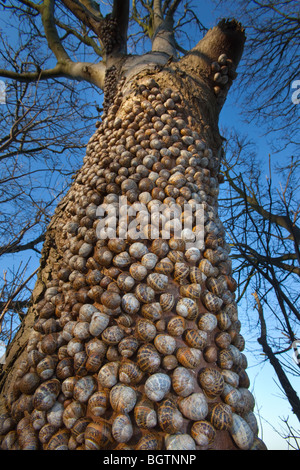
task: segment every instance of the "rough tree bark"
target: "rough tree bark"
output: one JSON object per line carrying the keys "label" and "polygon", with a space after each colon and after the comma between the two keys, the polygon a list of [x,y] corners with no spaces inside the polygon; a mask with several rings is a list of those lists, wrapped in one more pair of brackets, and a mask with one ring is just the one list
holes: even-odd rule
{"label": "rough tree bark", "polygon": [[[117,43],[110,44],[106,62],[104,113],[102,121],[88,144],[82,168],[76,175],[68,193],[59,205],[47,231],[38,278],[32,297],[32,305],[9,351],[1,373],[1,440],[3,449],[190,449],[233,449],[266,448],[257,434],[253,397],[249,390],[249,380],[245,370],[247,365],[234,296],[235,284],[232,274],[228,247],[217,209],[220,161],[222,154],[222,139],[218,130],[218,117],[233,79],[242,53],[245,37],[242,27],[235,21],[221,21],[180,61],[169,60],[173,48],[168,21],[163,24],[157,9],[153,52],[138,58],[125,55],[126,27],[121,30]],[[141,246],[133,245],[137,240],[102,240],[96,237],[97,218],[95,210],[103,201],[112,203],[121,195],[126,196],[130,207],[138,200],[149,206],[150,199],[179,205],[203,203],[205,245],[198,249],[187,251],[183,240],[143,239],[143,250],[157,254],[155,267],[144,269],[146,259],[141,258]],[[51,8],[43,20],[57,57],[61,58],[60,46],[51,27]],[[114,24],[123,25],[127,12],[120,9]],[[172,318],[185,325],[181,331],[173,331]],[[64,56],[59,65],[66,71],[69,58]],[[163,282],[162,291],[150,282]],[[77,13],[82,21],[87,21],[82,10]],[[168,276],[151,279],[151,273]],[[194,223],[194,231],[202,229]],[[88,67],[79,72],[88,74]],[[153,391],[150,383],[156,379]],[[125,282],[122,271],[128,274]]]}

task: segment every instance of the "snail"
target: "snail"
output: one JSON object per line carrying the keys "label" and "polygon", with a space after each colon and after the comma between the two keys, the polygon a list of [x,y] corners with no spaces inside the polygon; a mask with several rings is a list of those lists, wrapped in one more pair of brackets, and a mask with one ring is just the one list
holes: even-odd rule
{"label": "snail", "polygon": [[142,397],[135,406],[134,411],[134,416],[136,423],[138,427],[143,428],[149,429],[155,427],[157,423],[157,415],[152,401],[145,397]]}
{"label": "snail", "polygon": [[119,378],[120,382],[127,384],[135,384],[139,383],[142,379],[144,375],[144,374],[135,363],[129,360],[126,360],[120,364],[119,373]]}
{"label": "snail", "polygon": [[185,367],[192,369],[196,368],[200,363],[202,355],[201,351],[195,348],[193,348],[182,346],[184,347],[179,347],[176,352],[176,356],[180,364]]}
{"label": "snail", "polygon": [[196,445],[194,439],[188,434],[176,434],[174,435],[167,435],[165,439],[166,450],[172,450],[170,451],[179,450],[196,450]]}
{"label": "snail", "polygon": [[129,413],[134,407],[138,398],[134,389],[126,385],[118,384],[111,388],[110,395],[110,404],[114,410],[120,413]]}
{"label": "snail", "polygon": [[201,369],[198,376],[199,382],[201,386],[208,398],[214,398],[221,395],[223,393],[225,385],[224,382],[224,378],[222,374],[216,369],[206,367]]}
{"label": "snail", "polygon": [[128,415],[122,414],[118,414],[114,419],[112,426],[112,437],[119,443],[124,443],[128,442],[131,438],[133,434],[133,429],[132,424]]}
{"label": "snail", "polygon": [[249,450],[254,442],[254,435],[250,427],[244,419],[236,413],[232,413],[232,423],[229,430],[230,434],[238,448],[242,450]]}
{"label": "snail", "polygon": [[141,346],[138,350],[137,355],[137,363],[141,370],[148,373],[152,373],[156,371],[159,367],[161,362],[161,357],[160,355],[154,346],[150,343],[146,343]]}
{"label": "snail", "polygon": [[204,419],[208,413],[208,405],[205,397],[202,392],[196,392],[198,393],[193,393],[186,397],[181,398],[179,401],[179,408],[183,415],[187,418],[191,420],[196,421]]}
{"label": "snail", "polygon": [[84,436],[84,444],[86,450],[98,450],[107,448],[113,440],[112,436],[112,432],[111,425],[102,419],[100,422],[94,423],[90,423],[86,428]]}
{"label": "snail", "polygon": [[165,432],[169,434],[179,432],[183,425],[183,417],[176,405],[173,401],[169,399],[164,399],[160,404],[158,408],[158,422],[161,429]]}
{"label": "snail", "polygon": [[64,410],[62,417],[62,418],[64,425],[67,429],[71,429],[75,423],[78,419],[84,416],[85,410],[85,405],[81,403],[78,401],[72,401]]}
{"label": "snail", "polygon": [[192,393],[194,391],[195,387],[195,381],[194,377],[191,372],[187,369],[179,366],[174,371],[172,375],[172,386],[177,395],[181,396],[182,397],[186,397]]}
{"label": "snail", "polygon": [[110,388],[117,384],[118,380],[118,373],[120,364],[116,361],[112,362],[109,362],[103,365],[99,371],[97,378],[99,383],[102,387],[105,387]]}
{"label": "snail", "polygon": [[191,430],[191,436],[199,446],[207,448],[214,440],[216,436],[216,431],[214,428],[208,421],[204,420],[199,420],[201,421],[197,421],[192,425]]}
{"label": "snail", "polygon": [[150,400],[157,402],[163,399],[170,389],[171,385],[171,380],[169,376],[163,373],[155,373],[148,378],[145,383],[144,387],[145,393]]}
{"label": "snail", "polygon": [[88,403],[88,409],[93,416],[98,417],[103,415],[109,406],[109,394],[108,389],[103,388],[102,390],[99,390],[91,395],[89,398]]}

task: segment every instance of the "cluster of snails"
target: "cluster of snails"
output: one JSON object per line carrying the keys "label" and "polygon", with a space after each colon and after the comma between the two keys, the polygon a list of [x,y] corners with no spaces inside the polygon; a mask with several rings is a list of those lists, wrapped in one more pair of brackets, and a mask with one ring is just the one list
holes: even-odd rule
{"label": "cluster of snails", "polygon": [[[219,161],[214,153],[188,123],[179,93],[169,88],[162,88],[152,79],[139,79],[124,97],[120,90],[88,145],[83,167],[77,175],[69,194],[69,199],[61,224],[61,258],[37,307],[37,317],[23,357],[7,397],[7,412],[0,417],[1,449],[102,449],[171,450],[221,448],[220,436],[227,430],[228,439],[225,445],[242,449],[265,448],[258,436],[253,397],[249,390],[246,360],[235,298],[236,283],[233,279],[228,247],[217,209]],[[166,212],[174,202],[182,209],[181,221],[187,216],[184,210],[187,203],[193,210],[188,212],[193,229],[180,238],[174,236],[176,218],[169,218],[170,238],[161,237],[166,213],[158,213],[157,233],[151,238],[151,231],[147,230],[144,239],[121,238],[121,219],[119,215],[116,236],[108,239],[97,237],[97,209],[104,203],[116,206],[119,196],[126,196],[129,207],[141,201],[148,212],[156,203],[164,203]],[[204,246],[189,245],[195,232],[203,229]],[[198,204],[203,204],[202,227],[195,225]]]}
{"label": "cluster of snails", "polygon": [[213,80],[215,84],[214,88],[214,92],[220,101],[223,100],[223,95],[227,95],[226,94],[229,84],[229,79],[233,80],[237,76],[234,65],[233,61],[227,57],[227,55],[223,53],[218,58],[218,60],[211,63],[211,69]]}
{"label": "cluster of snails", "polygon": [[100,22],[99,25],[101,41],[103,42],[105,48],[106,54],[110,54],[112,51],[119,37],[119,32],[117,20],[113,18],[106,18],[106,19]]}
{"label": "cluster of snails", "polygon": [[106,113],[113,102],[116,96],[117,90],[117,86],[121,84],[118,80],[118,72],[116,67],[114,66],[113,66],[107,69],[106,70],[105,75],[104,92],[103,109],[104,113]]}

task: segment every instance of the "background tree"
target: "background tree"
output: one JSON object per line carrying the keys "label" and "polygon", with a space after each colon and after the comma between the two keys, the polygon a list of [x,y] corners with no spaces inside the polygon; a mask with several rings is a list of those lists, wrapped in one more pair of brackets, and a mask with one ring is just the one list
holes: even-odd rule
{"label": "background tree", "polygon": [[[228,156],[224,163],[224,175],[228,184],[226,198],[220,197],[222,219],[228,232],[232,248],[231,257],[234,261],[234,271],[238,279],[239,291],[238,302],[247,294],[250,309],[249,320],[250,328],[256,329],[256,324],[260,332],[257,336],[266,358],[273,366],[284,393],[290,403],[292,411],[300,419],[300,404],[297,393],[288,377],[299,377],[299,367],[291,361],[292,344],[298,339],[299,311],[298,305],[299,299],[299,204],[297,196],[299,182],[297,177],[298,169],[297,165],[293,160],[284,168],[277,168],[278,181],[275,185],[276,170],[265,179],[255,154],[255,147],[245,140],[234,134],[228,142]],[[253,310],[256,306],[259,315],[253,316]],[[251,303],[250,297],[251,293],[255,297]],[[228,211],[228,200],[232,202]]]}
{"label": "background tree", "polygon": [[[4,411],[1,418],[2,448],[93,448],[180,449],[212,446],[216,448],[266,448],[260,439],[253,410],[254,402],[245,368],[247,367],[234,293],[236,285],[231,276],[231,264],[222,226],[217,213],[218,184],[222,141],[218,129],[218,118],[241,56],[245,38],[243,28],[234,20],[223,20],[178,61],[174,31],[175,16],[183,5],[180,1],[141,1],[133,11],[137,18],[143,18],[142,8],[152,13],[146,32],[151,40],[151,52],[140,56],[127,56],[127,30],[129,18],[129,2],[114,0],[110,14],[103,16],[96,2],[65,0],[58,3],[48,0],[38,4],[26,1],[3,3],[4,8],[12,8],[26,24],[37,28],[41,42],[51,50],[52,57],[40,58],[37,50],[32,67],[16,72],[10,69],[0,70],[0,76],[27,83],[62,78],[88,82],[104,90],[104,114],[96,132],[89,142],[84,163],[67,194],[58,205],[46,232],[37,282],[33,291],[32,304],[9,350],[1,381]],[[102,201],[113,203],[120,194],[125,195],[131,207],[142,197],[149,204],[153,201],[176,201],[178,205],[204,203],[205,244],[190,253],[182,243],[175,248],[176,241],[147,240],[145,247],[157,256],[155,271],[148,264],[147,285],[136,266],[141,257],[133,240],[97,240],[95,211]],[[144,429],[137,416],[140,394],[147,396],[148,413],[158,420]],[[95,48],[95,39],[104,61],[81,59],[80,45]],[[177,386],[172,371],[180,363],[191,388]],[[130,338],[136,346],[131,351],[130,362],[120,348],[121,340]],[[158,344],[159,332],[169,332],[170,350]],[[128,272],[136,285],[127,304],[124,299],[128,286]],[[189,327],[180,333],[171,329],[174,319]],[[92,397],[103,401],[102,411],[92,410]],[[67,380],[73,381],[74,391],[65,390]],[[105,349],[92,352],[90,342]],[[111,371],[109,383],[103,369]],[[197,225],[188,237],[196,237]],[[169,296],[162,297],[167,283]],[[153,310],[153,300],[158,310],[158,318]],[[126,273],[126,286],[120,275]]]}

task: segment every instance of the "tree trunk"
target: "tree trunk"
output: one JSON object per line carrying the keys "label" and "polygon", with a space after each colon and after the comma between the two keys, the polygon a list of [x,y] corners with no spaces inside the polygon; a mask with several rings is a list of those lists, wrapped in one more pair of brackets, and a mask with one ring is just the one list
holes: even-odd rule
{"label": "tree trunk", "polygon": [[[0,431],[3,449],[193,449],[235,449],[266,448],[257,435],[257,426],[253,412],[254,400],[248,389],[247,365],[237,312],[229,251],[221,221],[218,217],[218,186],[222,141],[218,129],[218,116],[239,60],[244,39],[243,34],[236,23],[220,23],[181,61],[162,65],[161,55],[155,67],[130,61],[110,63],[106,73],[105,110],[102,121],[88,144],[84,163],[66,196],[58,207],[47,232],[37,284],[33,292],[32,305],[9,351],[1,376],[1,412]],[[143,204],[144,214],[117,214],[116,234],[107,229],[108,238],[104,239],[98,224],[102,204],[115,205],[121,196],[127,197],[127,209],[133,211],[138,203]],[[215,65],[219,57],[219,67],[228,66],[227,84],[217,85]],[[193,225],[181,232],[179,239],[174,232],[180,220]],[[156,203],[151,228],[144,216],[150,213],[153,199]],[[168,219],[172,203],[183,216]],[[162,208],[158,227],[154,222]],[[131,222],[125,234],[124,221]],[[188,211],[188,202],[194,213]]]}

